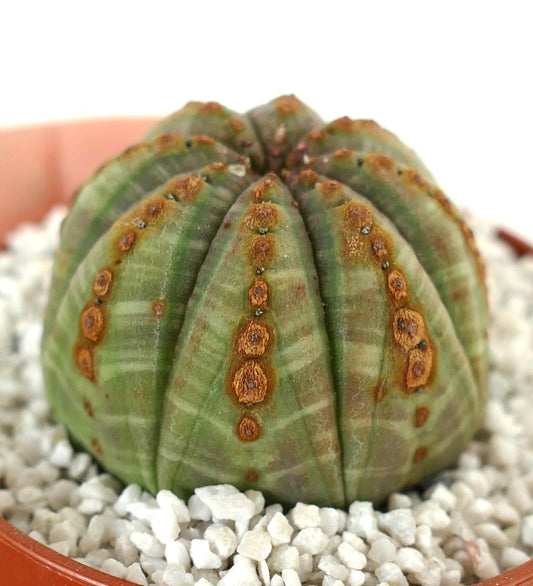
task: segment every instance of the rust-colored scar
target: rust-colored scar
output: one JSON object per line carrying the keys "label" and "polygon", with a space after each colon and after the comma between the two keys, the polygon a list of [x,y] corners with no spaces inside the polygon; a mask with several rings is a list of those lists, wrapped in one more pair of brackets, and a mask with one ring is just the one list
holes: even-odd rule
{"label": "rust-colored scar", "polygon": [[239,438],[243,441],[248,442],[256,440],[260,437],[261,433],[261,428],[259,424],[255,418],[245,415],[239,421],[237,425],[237,433]]}
{"label": "rust-colored scar", "polygon": [[[343,257],[347,263],[373,263],[377,270],[382,274],[391,309],[390,339],[395,348],[395,354],[400,370],[401,382],[406,398],[414,397],[417,392],[424,389],[435,376],[435,358],[436,348],[429,334],[426,320],[419,305],[411,297],[407,280],[396,260],[393,241],[383,228],[377,224],[372,208],[366,204],[352,200],[340,205],[338,217],[341,224],[341,234]],[[334,188],[336,198],[342,200],[339,186],[324,180],[314,186],[326,200],[330,198]],[[429,416],[428,407],[418,407],[412,421],[413,427],[417,429],[424,426]],[[376,404],[386,400],[387,387],[381,384],[372,392]],[[417,447],[413,457],[413,463],[418,465],[427,455],[427,447]],[[303,183],[308,186],[314,179],[307,170]]]}
{"label": "rust-colored scar", "polygon": [[[74,361],[80,373],[94,383],[97,378],[95,352],[98,346],[105,340],[109,318],[109,302],[121,263],[131,254],[134,247],[143,237],[147,230],[161,222],[172,203],[168,198],[169,189],[176,189],[179,196],[188,201],[202,189],[204,182],[195,176],[187,176],[177,184],[175,180],[169,181],[162,189],[161,193],[140,204],[132,209],[117,228],[111,240],[110,252],[112,261],[110,265],[102,267],[93,278],[91,289],[88,293],[89,299],[80,312],[78,334],[72,348]],[[162,317],[165,308],[164,301],[158,299],[153,302],[151,309],[154,317]],[[138,145],[134,150],[144,148]],[[132,153],[125,153],[126,158]]]}
{"label": "rust-colored scar", "polygon": [[[242,251],[249,267],[250,282],[246,289],[245,306],[245,314],[235,334],[227,379],[229,391],[241,413],[236,429],[238,438],[242,441],[251,442],[261,438],[261,427],[254,411],[266,403],[272,396],[276,382],[275,372],[268,358],[275,343],[275,334],[268,318],[271,291],[268,279],[268,273],[276,259],[276,231],[281,221],[280,207],[268,200],[279,187],[279,178],[272,172],[250,190],[248,206],[239,223],[239,229],[242,234]],[[244,406],[246,411],[242,412]]]}

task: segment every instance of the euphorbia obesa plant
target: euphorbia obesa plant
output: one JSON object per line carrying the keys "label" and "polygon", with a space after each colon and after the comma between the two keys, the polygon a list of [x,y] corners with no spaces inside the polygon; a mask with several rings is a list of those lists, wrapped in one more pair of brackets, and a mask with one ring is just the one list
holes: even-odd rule
{"label": "euphorbia obesa plant", "polygon": [[47,392],[56,418],[67,425],[73,438],[123,481],[139,483],[152,491],[168,487],[184,497],[199,485],[222,483],[262,490],[270,500],[343,506],[355,499],[382,500],[389,492],[413,485],[427,475],[452,464],[479,425],[485,398],[487,363],[487,312],[483,268],[469,228],[412,151],[372,121],[343,118],[327,124],[294,96],[283,96],[242,116],[216,103],[191,103],[158,124],[146,139],[105,164],[80,190],[64,223],[56,259],[43,339],[43,361]]}

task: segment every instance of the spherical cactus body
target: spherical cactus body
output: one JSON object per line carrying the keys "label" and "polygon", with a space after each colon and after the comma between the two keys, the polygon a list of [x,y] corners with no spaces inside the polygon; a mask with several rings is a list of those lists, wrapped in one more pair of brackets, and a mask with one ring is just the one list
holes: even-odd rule
{"label": "spherical cactus body", "polygon": [[294,96],[283,96],[242,116],[217,104],[192,102],[160,123],[142,142],[109,161],[80,190],[63,225],[45,320],[42,355],[46,389],[55,417],[66,425],[75,441],[124,482],[136,482],[153,492],[166,487],[186,498],[197,486],[220,483],[262,490],[268,499],[288,504],[301,501],[342,507],[359,498],[380,503],[390,492],[410,486],[453,463],[480,424],[485,398],[487,366],[487,310],[483,268],[469,228],[412,151],[374,122],[342,118],[327,124]]}

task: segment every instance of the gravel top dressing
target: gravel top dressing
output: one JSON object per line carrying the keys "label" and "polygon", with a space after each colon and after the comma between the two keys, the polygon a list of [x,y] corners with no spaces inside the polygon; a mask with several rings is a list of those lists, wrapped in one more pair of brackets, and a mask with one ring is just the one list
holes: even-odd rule
{"label": "gravel top dressing", "polygon": [[46,299],[53,253],[64,209],[55,209],[40,226],[25,225],[10,236],[8,250],[0,253],[0,512],[10,523],[58,552],[108,573],[144,585],[188,586],[231,585],[238,586],[355,585],[402,585],[447,586],[476,583],[527,561],[533,552],[533,258],[515,259],[512,252],[492,235],[490,226],[479,220],[471,220],[486,266],[492,317],[489,398],[483,427],[454,468],[428,481],[420,491],[391,495],[383,512],[366,502],[354,502],[347,511],[301,504],[286,512],[277,504],[266,507],[260,491],[240,492],[230,485],[200,487],[186,503],[164,489],[155,498],[134,485],[124,487],[108,474],[102,473],[87,454],[75,452],[63,427],[52,422],[43,389],[39,355],[42,315]]}

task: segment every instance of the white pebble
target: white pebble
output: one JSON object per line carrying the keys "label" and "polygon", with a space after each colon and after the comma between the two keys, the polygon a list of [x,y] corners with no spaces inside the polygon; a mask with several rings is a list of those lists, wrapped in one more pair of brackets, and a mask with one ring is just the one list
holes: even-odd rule
{"label": "white pebble", "polygon": [[443,563],[435,557],[430,557],[427,561],[425,568],[421,572],[417,572],[412,575],[415,580],[415,583],[421,584],[423,586],[442,586],[442,577],[445,567]]}
{"label": "white pebble", "polygon": [[493,514],[493,506],[491,502],[483,498],[476,498],[472,503],[463,509],[462,513],[464,518],[472,525],[487,520]]}
{"label": "white pebble", "polygon": [[[451,522],[450,518],[446,512],[441,507],[437,502],[427,501],[416,506],[412,512],[417,524],[424,524],[429,526],[434,531],[443,529],[449,526]],[[405,543],[405,545],[411,545],[406,543]]]}
{"label": "white pebble", "polygon": [[276,512],[267,526],[268,533],[270,534],[272,544],[274,546],[290,542],[291,537],[294,531],[286,517],[281,512]]}
{"label": "white pebble", "polygon": [[315,505],[310,505],[301,503],[297,503],[295,507],[289,512],[288,518],[296,528],[301,529],[309,527],[317,527],[321,524],[320,509]]}
{"label": "white pebble", "polygon": [[136,519],[141,520],[149,524],[160,509],[155,498],[142,492],[140,499],[125,505],[127,512]]}
{"label": "white pebble", "polygon": [[270,570],[268,565],[266,561],[265,560],[261,560],[257,565],[257,571],[260,579],[263,584],[270,584]]}
{"label": "white pebble", "polygon": [[337,558],[330,554],[326,554],[321,556],[317,567],[331,577],[339,580],[343,580],[347,578],[349,573],[348,569],[341,563],[339,561]]}
{"label": "white pebble", "polygon": [[75,550],[75,545],[72,541],[68,540],[53,542],[49,543],[49,547],[55,551],[67,557],[73,555]]}
{"label": "white pebble", "polygon": [[261,586],[261,581],[260,581],[252,561],[247,558],[240,557],[236,557],[234,564],[221,579],[218,584],[218,586]]}
{"label": "white pebble", "polygon": [[143,553],[150,557],[159,558],[163,556],[164,552],[164,547],[154,536],[147,532],[135,531],[131,533],[130,538],[131,542]]}
{"label": "white pebble", "polygon": [[518,463],[518,452],[517,447],[514,441],[501,435],[495,435],[490,438],[488,448],[489,446],[488,460],[491,465],[502,468],[513,468]]}
{"label": "white pebble", "polygon": [[401,570],[396,564],[391,562],[387,562],[375,569],[375,573],[380,581],[386,583],[390,586],[409,586],[407,580],[403,574]]}
{"label": "white pebble", "polygon": [[429,499],[433,501],[437,502],[444,511],[449,512],[454,509],[457,505],[458,500],[456,495],[449,489],[442,484],[438,483],[434,488],[429,491]]}
{"label": "white pebble", "polygon": [[372,542],[370,549],[367,554],[367,557],[379,564],[383,564],[394,560],[396,556],[396,547],[390,538],[386,537],[381,537]]}
{"label": "white pebble", "polygon": [[208,486],[195,489],[195,493],[200,499],[212,512],[213,518],[221,520],[224,519],[238,521],[247,520],[251,519],[254,514],[255,508],[254,502],[247,497],[237,489],[230,485],[217,485],[213,486]]}
{"label": "white pebble", "polygon": [[397,493],[395,492],[390,495],[388,499],[388,506],[389,510],[397,509],[402,508],[411,508],[412,504],[412,499],[408,495],[401,493]]}
{"label": "white pebble", "polygon": [[[364,540],[360,537],[349,531],[343,531],[341,538],[343,542],[349,543],[352,547],[358,551],[365,553],[369,547]],[[380,534],[377,531],[376,536]]]}
{"label": "white pebble", "polygon": [[477,536],[483,538],[491,546],[501,550],[509,544],[509,537],[494,523],[479,523],[473,527],[474,531]]}
{"label": "white pebble", "polygon": [[154,575],[158,572],[162,574],[167,564],[164,559],[151,557],[141,553],[140,563],[144,571],[154,580]]}
{"label": "white pebble", "polygon": [[190,558],[189,553],[184,545],[181,541],[173,541],[165,544],[165,550],[164,554],[166,559],[168,563],[178,566],[187,571],[189,571],[190,567]]}
{"label": "white pebble", "polygon": [[106,559],[110,558],[110,552],[105,548],[99,548],[88,553],[85,557],[86,561],[93,565],[100,567]]}
{"label": "white pebble", "polygon": [[79,493],[82,499],[90,499],[92,498],[100,500],[106,503],[112,504],[116,502],[118,496],[115,490],[109,486],[105,484],[104,477],[98,476],[88,480],[79,486]]}
{"label": "white pebble", "polygon": [[346,583],[347,586],[363,586],[364,583],[365,585],[366,577],[365,573],[359,570],[350,570]]}
{"label": "white pebble", "polygon": [[222,560],[228,559],[235,551],[237,547],[237,537],[230,527],[217,523],[207,527],[204,534],[204,538],[208,540],[210,544],[211,550],[218,554]]}
{"label": "white pebble", "polygon": [[524,544],[528,546],[533,547],[533,514],[527,516],[522,519],[521,528],[521,539]]}
{"label": "white pebble", "polygon": [[377,521],[374,512],[372,503],[364,501],[356,501],[349,506],[349,515],[347,521],[347,530],[352,532],[359,536],[370,540],[375,537],[377,530]]}
{"label": "white pebble", "polygon": [[492,518],[499,523],[505,526],[517,524],[519,523],[521,517],[518,511],[509,503],[505,501],[499,501],[493,504],[493,509]]}
{"label": "white pebble", "polygon": [[290,568],[296,570],[300,570],[300,552],[296,547],[285,544],[283,544],[273,548],[272,552],[268,559],[268,563],[271,571],[278,572],[285,568]]}
{"label": "white pebble", "polygon": [[301,586],[301,582],[300,578],[298,574],[295,570],[290,568],[287,568],[282,570],[281,576],[283,581],[284,586]]}
{"label": "white pebble", "polygon": [[483,498],[487,497],[490,491],[490,484],[489,479],[483,471],[479,470],[465,470],[462,475],[465,481],[471,486],[473,490],[475,495]]}
{"label": "white pebble", "polygon": [[302,553],[299,558],[299,568],[298,572],[301,580],[304,581],[309,579],[314,569],[314,559],[312,555],[308,553]]}
{"label": "white pebble", "polygon": [[139,560],[139,552],[135,545],[131,541],[129,537],[130,533],[124,530],[116,533],[117,537],[114,543],[114,554],[117,559],[126,565],[130,565]]}
{"label": "white pebble", "polygon": [[103,500],[95,498],[84,498],[78,506],[78,510],[85,515],[90,516],[102,512],[105,506],[105,502]]}
{"label": "white pebble", "polygon": [[[38,464],[46,453],[50,450],[51,446],[50,439],[42,436],[38,429],[28,429],[22,433],[17,439],[16,446],[18,453],[22,455],[26,461],[30,466],[34,466]],[[66,443],[72,453],[73,450],[69,443],[65,440],[60,440],[60,442]]]}
{"label": "white pebble", "polygon": [[312,555],[315,555],[324,550],[328,542],[328,537],[321,529],[314,527],[306,528],[299,531],[292,541],[292,544],[299,549],[300,553],[308,553]]}
{"label": "white pebble", "polygon": [[238,553],[252,560],[259,561],[266,559],[272,549],[272,546],[269,534],[267,532],[260,530],[254,530],[252,531],[247,531],[243,536],[237,548]]}
{"label": "white pebble", "polygon": [[72,524],[67,520],[55,524],[51,529],[49,535],[49,541],[54,542],[69,540],[73,545],[74,550],[80,534],[79,528]]}
{"label": "white pebble", "polygon": [[460,453],[458,465],[460,469],[466,470],[464,469],[472,470],[479,469],[481,465],[481,460],[478,454],[466,451],[461,454]]}
{"label": "white pebble", "polygon": [[57,442],[54,446],[51,452],[49,457],[49,461],[55,466],[62,468],[66,468],[70,466],[73,457],[74,451],[69,441],[65,439]]}
{"label": "white pebble", "polygon": [[213,586],[213,582],[210,581],[203,577],[200,578],[200,579],[194,582],[194,586]]}
{"label": "white pebble", "polygon": [[77,480],[82,479],[88,470],[91,464],[91,458],[88,454],[84,452],[80,452],[75,455],[70,465],[69,470],[69,475],[73,478]]}
{"label": "white pebble", "polygon": [[481,579],[489,579],[499,574],[500,572],[497,564],[490,552],[487,544],[483,539],[479,538],[465,543],[465,548],[470,558],[476,575]]}
{"label": "white pebble", "polygon": [[128,507],[130,504],[138,502],[141,497],[142,491],[140,486],[136,484],[131,484],[126,486],[116,500],[113,506],[118,515],[123,516],[128,513]]}
{"label": "white pebble", "polygon": [[190,556],[193,563],[198,569],[214,569],[222,567],[222,561],[220,557],[210,550],[209,542],[205,539],[192,539],[190,547]]}
{"label": "white pebble", "polygon": [[461,571],[457,569],[452,570],[446,570],[442,572],[440,580],[438,586],[461,586]]}
{"label": "white pebble", "polygon": [[5,512],[10,510],[15,504],[15,499],[13,495],[10,490],[4,489],[0,489],[0,514],[4,514]]}
{"label": "white pebble", "polygon": [[19,489],[16,494],[16,498],[18,502],[22,504],[26,504],[38,501],[44,497],[44,494],[42,488],[35,486],[26,486]]}
{"label": "white pebble", "polygon": [[[469,541],[475,539],[476,536],[471,526],[463,516],[462,512],[458,511],[452,511],[450,515],[450,524],[448,528],[446,533],[450,533],[461,538],[464,541]],[[438,534],[438,530],[435,532]]]}
{"label": "white pebble", "polygon": [[211,510],[196,494],[192,494],[188,501],[188,509],[190,518],[194,520],[207,521],[211,520]]}
{"label": "white pebble", "polygon": [[397,550],[395,562],[403,572],[422,573],[426,566],[423,554],[415,548],[409,547],[404,547]]}
{"label": "white pebble", "polygon": [[189,573],[185,572],[182,568],[174,566],[173,564],[169,564],[163,571],[161,577],[162,581],[165,586],[193,586],[194,580],[193,576]]}
{"label": "white pebble", "polygon": [[149,586],[145,575],[139,563],[135,562],[130,565],[127,569],[124,579],[126,580],[142,586]]}
{"label": "white pebble", "polygon": [[244,493],[246,497],[254,503],[254,510],[253,514],[256,515],[261,514],[265,506],[265,500],[264,496],[260,491],[254,490],[246,490]]}
{"label": "white pebble", "polygon": [[394,510],[379,516],[379,526],[384,529],[393,537],[399,541],[403,545],[412,545],[415,539],[416,522],[411,509],[396,509]]}
{"label": "white pebble", "polygon": [[58,480],[60,476],[60,471],[45,460],[42,460],[32,467],[39,475],[43,484],[50,485]]}
{"label": "white pebble", "polygon": [[328,575],[324,575],[322,583],[322,586],[345,586],[345,584],[340,580],[332,577]]}
{"label": "white pebble", "polygon": [[320,519],[320,528],[330,537],[340,532],[344,529],[346,522],[346,514],[332,507],[322,507],[319,509]]}
{"label": "white pebble", "polygon": [[108,558],[108,559],[104,561],[101,567],[101,570],[106,573],[110,574],[119,578],[125,578],[127,572],[127,568],[123,564],[116,560],[112,558]]}
{"label": "white pebble", "polygon": [[70,504],[72,496],[78,485],[74,481],[65,479],[61,479],[52,484],[46,492],[46,496],[49,504],[52,509],[57,510]]}
{"label": "white pebble", "polygon": [[509,484],[507,494],[510,504],[516,507],[524,516],[533,510],[533,501],[529,493],[528,487],[524,479],[520,478],[515,478]]}
{"label": "white pebble", "polygon": [[171,510],[179,523],[188,523],[190,520],[190,513],[185,502],[169,490],[160,490],[156,496],[156,500],[161,509],[165,511]]}
{"label": "white pebble", "polygon": [[366,558],[365,554],[358,550],[351,544],[346,541],[342,541],[338,546],[336,555],[341,562],[348,568],[359,570],[363,569],[366,564]]}
{"label": "white pebble", "polygon": [[172,508],[165,508],[154,512],[150,521],[151,528],[155,536],[161,543],[165,544],[177,539],[180,533],[180,527],[176,516]]}
{"label": "white pebble", "polygon": [[28,533],[28,535],[33,539],[44,545],[47,545],[48,541],[47,540],[41,532],[34,530]]}
{"label": "white pebble", "polygon": [[415,544],[417,548],[427,555],[432,551],[433,547],[433,538],[431,528],[425,524],[421,524],[416,527],[415,534]]}
{"label": "white pebble", "polygon": [[505,547],[502,552],[501,559],[501,563],[502,569],[509,569],[520,565],[530,560],[530,556],[523,551],[517,548],[513,547]]}
{"label": "white pebble", "polygon": [[453,483],[451,487],[452,492],[457,496],[457,509],[462,509],[475,500],[475,495],[473,489],[465,482],[461,480]]}

